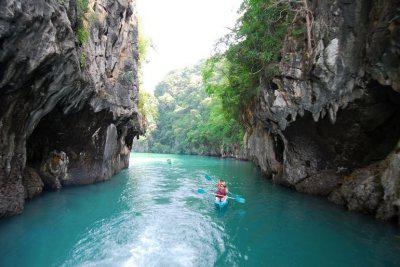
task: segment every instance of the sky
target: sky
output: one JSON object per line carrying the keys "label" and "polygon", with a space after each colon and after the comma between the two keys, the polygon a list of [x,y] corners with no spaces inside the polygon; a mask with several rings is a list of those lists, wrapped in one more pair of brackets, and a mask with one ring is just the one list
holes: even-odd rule
{"label": "sky", "polygon": [[237,11],[242,0],[138,0],[137,2],[142,31],[145,36],[151,39],[154,49],[150,50],[147,59],[148,62],[143,64],[143,86],[145,90],[152,92],[157,84],[164,78],[166,74],[172,70],[189,66],[195,64],[200,60],[209,57],[212,53],[216,42],[228,32],[234,26],[237,16]]}

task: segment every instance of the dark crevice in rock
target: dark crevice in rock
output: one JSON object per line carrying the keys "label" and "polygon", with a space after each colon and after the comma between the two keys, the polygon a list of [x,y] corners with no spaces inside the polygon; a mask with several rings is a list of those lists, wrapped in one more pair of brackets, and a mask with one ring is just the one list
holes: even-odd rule
{"label": "dark crevice in rock", "polygon": [[275,136],[274,149],[276,157],[276,159],[279,163],[283,163],[283,159],[284,151],[285,147],[282,138],[278,135]]}

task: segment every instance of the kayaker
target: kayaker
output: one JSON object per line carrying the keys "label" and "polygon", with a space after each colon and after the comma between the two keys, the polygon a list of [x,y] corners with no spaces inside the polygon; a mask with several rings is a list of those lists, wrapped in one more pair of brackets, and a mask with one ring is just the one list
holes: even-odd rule
{"label": "kayaker", "polygon": [[226,182],[222,180],[220,180],[216,185],[218,189],[216,195],[216,200],[220,200],[218,201],[222,202],[226,201],[226,196],[228,192],[227,185],[226,187]]}

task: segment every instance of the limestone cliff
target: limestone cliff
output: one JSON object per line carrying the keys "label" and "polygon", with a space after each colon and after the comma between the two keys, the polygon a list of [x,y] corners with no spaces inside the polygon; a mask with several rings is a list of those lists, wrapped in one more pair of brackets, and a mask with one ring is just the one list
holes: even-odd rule
{"label": "limestone cliff", "polygon": [[134,0],[34,0],[0,0],[0,183],[0,217],[13,215],[22,212],[25,198],[31,198],[41,193],[43,189],[55,189],[68,185],[77,185],[107,180],[115,173],[128,166],[129,154],[133,137],[141,133],[137,108],[138,89],[137,82],[138,57],[136,5]]}
{"label": "limestone cliff", "polygon": [[[292,187],[301,192],[325,196],[336,203],[347,206],[350,210],[357,210],[373,214],[382,219],[398,219],[400,215],[400,35],[400,3],[395,0],[362,1],[358,0],[324,0],[320,1],[308,1],[311,25],[309,37],[306,30],[299,37],[289,32],[284,43],[280,65],[280,75],[271,81],[261,81],[262,90],[254,105],[242,114],[247,126],[245,141],[248,154],[274,182]],[[294,27],[306,27],[306,18],[300,18]]]}

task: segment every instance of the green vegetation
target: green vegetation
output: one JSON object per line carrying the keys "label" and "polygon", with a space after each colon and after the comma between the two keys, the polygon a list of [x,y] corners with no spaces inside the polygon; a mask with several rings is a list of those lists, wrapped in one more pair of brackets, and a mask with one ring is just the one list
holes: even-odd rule
{"label": "green vegetation", "polygon": [[88,41],[89,37],[89,33],[88,29],[84,26],[83,25],[79,27],[77,31],[77,36],[79,44],[82,45],[86,43]]}
{"label": "green vegetation", "polygon": [[152,45],[152,43],[151,39],[147,38],[144,34],[142,30],[141,23],[139,19],[138,28],[138,44],[139,62],[140,66],[143,64],[148,55],[149,50]]}
{"label": "green vegetation", "polygon": [[[144,100],[145,103],[151,100],[151,104],[147,107],[152,113],[155,124],[148,128],[147,138],[138,142],[141,148],[145,147],[145,151],[160,153],[201,154],[206,155],[220,155],[221,151],[227,152],[231,152],[240,145],[243,136],[243,132],[236,120],[228,119],[224,116],[221,100],[213,95],[207,95],[202,78],[202,74],[203,62],[196,66],[174,71],[168,74],[166,78],[156,87],[154,94],[156,99],[147,96],[148,100]],[[155,112],[154,107],[159,109]]]}
{"label": "green vegetation", "polygon": [[[240,10],[241,15],[233,31],[223,38],[220,43],[224,45],[224,51],[216,54],[211,58],[193,67],[171,72],[157,87],[155,91],[156,100],[152,99],[153,107],[157,106],[159,114],[154,116],[154,125],[148,133],[146,138],[139,142],[139,150],[144,151],[163,153],[172,153],[218,155],[228,152],[235,152],[240,147],[243,140],[243,131],[241,115],[260,92],[260,81],[268,81],[279,74],[278,64],[281,59],[281,50],[290,25],[294,18],[295,5],[301,2],[274,0],[244,0]],[[297,36],[303,35],[306,29],[297,29],[293,34]],[[139,51],[144,49],[139,45]]]}
{"label": "green vegetation", "polygon": [[138,108],[139,112],[142,116],[144,125],[146,129],[147,133],[151,134],[154,130],[156,126],[156,121],[158,117],[157,107],[158,103],[157,100],[154,95],[144,90],[139,90],[139,97]]}
{"label": "green vegetation", "polygon": [[[87,21],[85,21],[85,13],[87,13],[89,9],[88,3],[89,4],[88,0],[77,0],[78,18],[79,19],[78,24],[79,22],[78,27],[76,31],[76,35],[80,46],[83,46],[89,39],[89,26]],[[80,66],[82,70],[86,67],[86,54],[84,50],[82,49],[80,60]]]}
{"label": "green vegetation", "polygon": [[261,79],[270,79],[274,76],[279,74],[279,70],[277,65],[280,59],[280,54],[285,36],[288,30],[288,26],[293,19],[293,12],[287,1],[269,0],[244,0],[239,12],[242,14],[232,32],[220,41],[227,49],[222,53],[217,54],[207,62],[205,71],[203,76],[206,84],[207,91],[221,98],[224,112],[227,117],[239,119],[240,114],[247,105],[258,95]]}
{"label": "green vegetation", "polygon": [[[146,59],[148,55],[149,50],[151,46],[151,39],[150,39],[144,35],[142,29],[140,20],[139,19],[138,28],[138,45],[137,50],[138,48],[139,64],[138,76],[139,84],[139,91],[143,90],[142,85],[142,66],[145,62]],[[138,101],[141,101],[140,97]]]}
{"label": "green vegetation", "polygon": [[78,12],[79,24],[78,28],[76,32],[78,40],[78,41],[81,46],[87,42],[89,38],[89,26],[87,22],[85,20],[85,15],[89,10],[89,4],[88,0],[77,0],[77,6]]}
{"label": "green vegetation", "polygon": [[77,0],[77,5],[78,11],[80,15],[81,16],[88,11],[88,8],[89,0]]}
{"label": "green vegetation", "polygon": [[81,56],[80,61],[80,65],[82,69],[86,67],[86,54],[83,50]]}
{"label": "green vegetation", "polygon": [[139,19],[138,28],[138,47],[139,65],[138,76],[139,94],[138,109],[145,127],[146,127],[148,132],[150,132],[154,129],[155,121],[157,114],[157,102],[153,95],[145,91],[143,87],[142,78],[142,67],[148,55],[149,50],[151,46],[151,40],[144,35],[141,27],[141,23]]}

